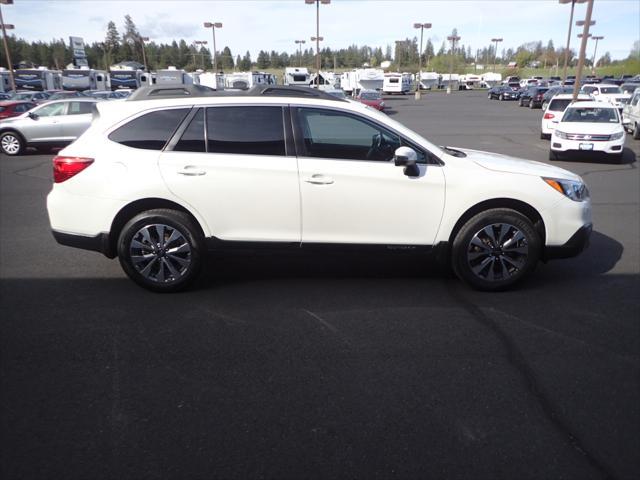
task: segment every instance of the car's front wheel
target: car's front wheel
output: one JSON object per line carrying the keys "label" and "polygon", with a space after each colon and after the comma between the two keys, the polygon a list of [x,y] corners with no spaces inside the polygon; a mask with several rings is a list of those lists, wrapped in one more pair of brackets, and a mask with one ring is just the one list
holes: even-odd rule
{"label": "car's front wheel", "polygon": [[204,251],[204,242],[200,232],[188,215],[183,212],[165,209],[155,209],[138,214],[123,227],[118,240],[118,255],[122,268],[132,280],[147,289],[158,292],[173,292],[185,289],[197,276],[201,268]]}
{"label": "car's front wheel", "polygon": [[24,142],[20,135],[14,132],[11,131],[3,133],[0,137],[0,149],[3,153],[7,155],[14,156],[20,155],[23,151],[25,147]]}
{"label": "car's front wheel", "polygon": [[496,291],[508,288],[520,281],[534,269],[540,256],[541,240],[532,223],[528,218],[514,210],[501,208],[487,210],[476,215],[466,222],[456,235],[452,249],[452,267],[458,277],[476,289],[488,291]]}

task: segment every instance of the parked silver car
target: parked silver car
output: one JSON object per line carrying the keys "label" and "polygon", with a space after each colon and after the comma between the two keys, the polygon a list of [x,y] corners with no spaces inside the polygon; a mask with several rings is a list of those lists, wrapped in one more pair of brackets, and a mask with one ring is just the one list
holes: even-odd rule
{"label": "parked silver car", "polygon": [[5,154],[14,156],[22,154],[26,147],[47,148],[69,144],[82,134],[91,125],[93,106],[100,100],[89,98],[74,98],[64,100],[52,101],[37,107],[19,116],[0,121],[0,151]]}

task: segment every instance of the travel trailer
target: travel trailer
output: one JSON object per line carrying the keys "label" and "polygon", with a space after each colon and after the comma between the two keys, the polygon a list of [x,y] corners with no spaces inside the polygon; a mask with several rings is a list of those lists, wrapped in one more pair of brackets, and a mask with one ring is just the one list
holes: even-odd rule
{"label": "travel trailer", "polygon": [[8,92],[11,91],[11,84],[9,71],[4,68],[0,68],[0,93]]}
{"label": "travel trailer", "polygon": [[275,85],[277,82],[275,75],[263,72],[235,72],[224,75],[224,90],[245,90],[257,85]]}
{"label": "travel trailer", "polygon": [[307,68],[301,67],[289,67],[285,68],[284,81],[284,85],[292,85],[307,86],[309,85],[310,75]]}
{"label": "travel trailer", "polygon": [[331,90],[335,89],[340,88],[340,76],[335,74],[332,72],[322,72],[321,70],[319,78],[315,73],[311,75],[307,86],[316,87],[321,90],[325,90],[327,89]]}
{"label": "travel trailer", "polygon": [[57,90],[62,89],[62,78],[60,72],[41,67],[37,69],[20,69],[14,71],[14,77],[17,90],[30,90],[34,91]]}
{"label": "travel trailer", "polygon": [[460,78],[459,74],[450,74],[442,74],[441,77],[439,88],[443,89],[447,89],[449,87],[453,90],[458,90],[459,88]]}
{"label": "travel trailer", "polygon": [[112,69],[110,72],[111,90],[126,89],[136,89],[142,86],[147,86],[151,85],[151,74],[140,70]]}
{"label": "travel trailer", "polygon": [[498,73],[489,72],[481,74],[482,82],[484,83],[483,87],[487,88],[491,88],[498,85],[502,82],[502,75]]}
{"label": "travel trailer", "polygon": [[167,69],[157,70],[155,76],[155,84],[159,85],[174,84],[190,85],[194,84],[198,84],[198,75],[188,73],[181,69],[180,70],[170,65]]}
{"label": "travel trailer", "polygon": [[361,90],[365,89],[370,90],[382,90],[384,81],[384,73],[382,69],[368,68],[356,69],[343,73],[340,81],[342,89],[348,94],[356,94]]}
{"label": "travel trailer", "polygon": [[473,74],[468,74],[464,75],[459,75],[459,84],[458,86],[459,90],[470,90],[481,87],[482,80],[481,76]]}
{"label": "travel trailer", "polygon": [[420,89],[429,90],[433,89],[438,88],[440,81],[440,75],[436,72],[420,72],[419,76],[420,80],[419,79],[420,85]]}
{"label": "travel trailer", "polygon": [[398,93],[403,94],[410,92],[412,83],[411,74],[405,72],[405,73],[384,73],[383,87],[382,89],[383,93],[388,94]]}
{"label": "travel trailer", "polygon": [[224,90],[225,85],[224,74],[207,72],[204,72],[199,74],[199,84],[216,90]]}
{"label": "travel trailer", "polygon": [[62,71],[62,86],[64,90],[74,90],[78,91],[91,90],[110,90],[111,86],[109,74],[105,71],[86,68],[80,68],[78,69],[67,69]]}

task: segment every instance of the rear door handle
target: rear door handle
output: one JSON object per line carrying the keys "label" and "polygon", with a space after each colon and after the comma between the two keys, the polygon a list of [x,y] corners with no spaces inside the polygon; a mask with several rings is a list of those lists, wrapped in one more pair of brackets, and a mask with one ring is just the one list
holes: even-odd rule
{"label": "rear door handle", "polygon": [[334,183],[334,179],[330,177],[320,174],[314,174],[309,178],[305,179],[305,182],[308,183],[316,185],[327,185],[332,184]]}
{"label": "rear door handle", "polygon": [[195,166],[186,166],[182,168],[184,169],[178,171],[177,173],[181,175],[188,176],[201,176],[206,174],[206,171]]}

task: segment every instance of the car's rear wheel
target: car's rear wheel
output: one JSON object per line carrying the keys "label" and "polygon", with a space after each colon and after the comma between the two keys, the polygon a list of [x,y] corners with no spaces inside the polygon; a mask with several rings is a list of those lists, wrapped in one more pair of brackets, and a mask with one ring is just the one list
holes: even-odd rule
{"label": "car's rear wheel", "polygon": [[543,102],[541,106],[542,110],[543,110],[547,111],[546,110],[548,106],[548,102],[544,101],[546,102]]}
{"label": "car's rear wheel", "polygon": [[458,277],[474,288],[487,291],[497,291],[506,289],[520,281],[534,269],[540,256],[541,240],[532,223],[527,217],[512,209],[490,209],[476,215],[466,222],[457,234],[453,243],[452,254],[452,267]]}
{"label": "car's rear wheel", "polygon": [[529,101],[529,105],[528,105],[530,109],[534,109],[535,108],[535,104],[533,100],[532,99]]}
{"label": "car's rear wheel", "polygon": [[3,133],[0,137],[0,149],[5,155],[15,156],[19,155],[24,151],[25,145],[24,141],[19,134],[11,131]]}
{"label": "car's rear wheel", "polygon": [[559,153],[553,150],[550,150],[549,153],[549,160],[554,161],[561,159]]}
{"label": "car's rear wheel", "polygon": [[519,106],[521,107],[525,106],[524,105],[522,98],[520,98],[519,101]]}
{"label": "car's rear wheel", "polygon": [[182,212],[165,209],[155,209],[138,214],[123,227],[118,240],[118,254],[121,265],[126,274],[135,282],[147,289],[158,292],[173,292],[182,290],[189,286],[197,276],[201,268],[204,251],[204,242],[199,230],[193,223],[189,216]]}
{"label": "car's rear wheel", "polygon": [[504,101],[504,95],[502,94],[500,94],[500,98],[499,96],[500,101]]}

